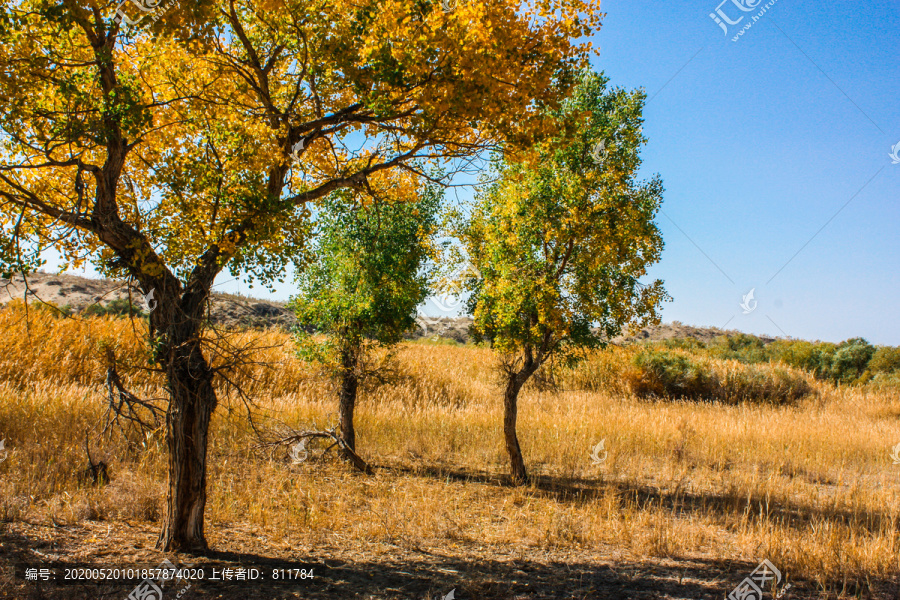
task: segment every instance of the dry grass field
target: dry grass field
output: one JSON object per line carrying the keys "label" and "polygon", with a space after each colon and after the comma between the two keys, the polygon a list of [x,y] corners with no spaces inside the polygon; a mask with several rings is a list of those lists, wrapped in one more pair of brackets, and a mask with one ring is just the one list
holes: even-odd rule
{"label": "dry grass field", "polygon": [[[810,379],[815,392],[793,406],[650,401],[635,397],[628,386],[630,347],[598,352],[574,370],[559,373],[557,389],[526,388],[520,400],[519,435],[533,481],[522,488],[506,486],[507,463],[500,432],[501,406],[492,353],[481,347],[409,342],[401,347],[393,381],[364,393],[357,409],[358,451],[376,468],[373,477],[360,474],[316,444],[305,462],[293,464],[285,447],[260,451],[245,404],[234,390],[223,385],[211,433],[207,535],[215,552],[205,557],[170,557],[173,562],[215,565],[306,563],[317,568],[315,579],[287,584],[194,584],[182,598],[443,598],[453,588],[458,599],[619,598],[723,598],[765,558],[778,567],[791,587],[782,598],[900,598],[900,468],[889,455],[900,439],[900,400],[896,391],[866,387],[837,388]],[[115,346],[126,387],[143,399],[163,396],[159,376],[135,368],[148,363],[140,344],[143,324],[125,319],[59,319],[48,311],[14,307],[0,312],[0,429],[8,455],[0,465],[0,561],[5,566],[51,560],[99,564],[158,563],[164,557],[153,549],[165,490],[164,440],[157,434],[130,445],[118,432],[100,438],[99,425],[105,406],[103,345]],[[333,426],[335,402],[332,385],[294,358],[286,333],[235,333],[233,344],[254,344],[253,363],[230,376],[252,400],[253,425],[266,431],[280,421],[297,429]],[[129,587],[56,586],[10,578],[7,570],[0,598],[127,597]],[[85,479],[85,435],[90,435],[92,456],[109,464],[109,484],[98,486]],[[747,366],[712,360],[725,377]],[[597,465],[589,455],[605,439],[606,459]]]}

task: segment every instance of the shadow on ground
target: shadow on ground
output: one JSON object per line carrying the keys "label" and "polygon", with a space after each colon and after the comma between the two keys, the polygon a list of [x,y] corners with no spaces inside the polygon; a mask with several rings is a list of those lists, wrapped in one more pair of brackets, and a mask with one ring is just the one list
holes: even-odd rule
{"label": "shadow on ground", "polygon": [[[803,504],[787,502],[774,504],[764,496],[749,497],[745,494],[693,493],[682,489],[670,491],[630,482],[538,475],[532,477],[529,484],[536,494],[564,503],[580,503],[593,501],[613,492],[621,499],[633,501],[638,508],[650,506],[665,508],[677,515],[696,513],[713,513],[723,515],[745,515],[752,520],[756,518],[777,519],[779,523],[797,529],[807,529],[811,523],[829,520],[855,526],[873,533],[889,528],[900,529],[896,519],[888,510],[882,511],[843,510],[825,506],[815,508]],[[447,481],[474,482],[497,487],[510,485],[509,476],[432,466],[419,466],[412,468],[393,466],[378,467],[387,471]],[[758,512],[763,509],[767,512],[761,517]],[[747,512],[748,502],[754,510]],[[899,594],[894,600],[900,600]]]}
{"label": "shadow on ground", "polygon": [[[174,564],[203,570],[204,580],[166,582],[161,600],[196,600],[207,599],[235,600],[278,599],[443,600],[454,590],[454,600],[545,600],[556,599],[607,600],[641,599],[692,600],[713,599],[722,600],[756,565],[723,561],[670,559],[654,561],[623,562],[581,554],[535,551],[506,556],[479,557],[472,549],[453,550],[462,556],[397,546],[396,552],[358,552],[348,559],[344,548],[321,549],[314,555],[295,554],[291,559],[246,552],[213,551],[203,556],[171,555],[167,558]],[[59,547],[54,541],[23,536],[5,527],[0,535],[3,551],[0,560],[0,598],[29,600],[48,599],[128,599],[141,579],[102,583],[66,582],[62,580],[75,563],[61,560],[47,560],[50,547]],[[109,554],[85,567],[103,568],[120,567],[155,568],[166,556],[149,550],[127,564],[121,555]],[[876,582],[872,592],[858,597],[879,600],[900,597],[898,582]],[[215,570],[220,578],[224,569],[258,569],[260,576],[255,580],[210,580]],[[837,598],[810,592],[795,581],[784,599]],[[25,568],[49,568],[55,580],[25,581]],[[312,569],[313,578],[304,580],[284,576],[295,569]],[[226,531],[219,539],[244,545]],[[153,534],[149,529],[141,534],[151,546]],[[157,596],[131,596],[143,600],[160,600]]]}

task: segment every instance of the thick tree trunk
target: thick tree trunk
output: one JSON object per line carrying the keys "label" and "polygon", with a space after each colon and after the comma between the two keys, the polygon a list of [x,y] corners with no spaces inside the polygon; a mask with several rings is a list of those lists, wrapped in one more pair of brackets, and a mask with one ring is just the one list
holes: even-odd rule
{"label": "thick tree trunk", "polygon": [[504,422],[503,422],[505,442],[510,461],[512,484],[521,485],[527,481],[527,475],[526,470],[516,431],[517,409],[517,401],[519,392],[527,377],[522,378],[522,373],[516,373],[509,376],[504,396]]}
{"label": "thick tree trunk", "polygon": [[170,351],[167,355],[167,376],[170,399],[167,415],[168,489],[165,520],[157,545],[159,549],[166,551],[205,551],[208,547],[204,533],[204,515],[206,500],[206,467],[209,423],[217,402],[213,384],[213,374],[201,352],[196,324],[190,322],[169,329],[170,334],[176,332],[182,334],[171,336],[168,342]]}
{"label": "thick tree trunk", "polygon": [[340,437],[349,449],[355,452],[355,433],[353,421],[355,406],[358,390],[357,361],[355,355],[351,352],[345,352],[342,358],[342,364],[341,385],[339,399],[339,419]]}

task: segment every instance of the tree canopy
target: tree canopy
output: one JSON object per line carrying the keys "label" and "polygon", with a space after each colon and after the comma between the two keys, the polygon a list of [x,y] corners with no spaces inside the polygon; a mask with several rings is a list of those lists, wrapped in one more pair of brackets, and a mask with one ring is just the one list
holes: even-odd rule
{"label": "tree canopy", "polygon": [[[435,187],[425,189],[420,199],[406,202],[384,203],[365,209],[349,193],[337,193],[327,198],[320,207],[315,228],[316,236],[309,253],[309,264],[297,275],[298,291],[290,303],[296,312],[304,356],[329,365],[341,364],[337,356],[351,347],[355,348],[365,343],[386,346],[397,344],[404,334],[415,326],[416,309],[428,295],[432,276],[427,262],[435,254],[434,241],[441,195]],[[317,338],[316,331],[326,336]]]}
{"label": "tree canopy", "polygon": [[497,161],[497,181],[480,196],[460,232],[467,255],[481,276],[470,280],[474,290],[468,306],[475,319],[474,332],[503,354],[529,350],[545,357],[551,350],[565,356],[577,348],[597,347],[620,332],[625,324],[654,319],[659,303],[667,297],[659,280],[642,284],[648,266],[658,261],[663,245],[661,233],[653,221],[662,199],[663,188],[658,176],[643,182],[636,180],[640,145],[645,141],[641,134],[643,92],[608,88],[604,76],[586,71],[571,97],[553,115],[558,122],[560,133],[536,145],[531,153]]}

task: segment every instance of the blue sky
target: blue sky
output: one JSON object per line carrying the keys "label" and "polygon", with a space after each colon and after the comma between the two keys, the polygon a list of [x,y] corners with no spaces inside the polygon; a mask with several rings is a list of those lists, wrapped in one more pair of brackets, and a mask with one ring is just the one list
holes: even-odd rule
{"label": "blue sky", "polygon": [[[889,152],[900,140],[900,2],[834,3],[776,0],[735,43],[731,38],[768,3],[760,0],[692,0],[688,3],[662,3],[645,0],[605,0],[605,24],[593,40],[600,52],[592,64],[609,75],[612,85],[646,90],[650,99],[645,109],[643,177],[659,172],[667,189],[659,222],[667,244],[661,261],[650,274],[664,280],[673,301],[664,305],[664,320],[790,337],[836,341],[860,335],[877,344],[900,345],[900,323],[895,312],[900,293],[900,164],[892,164]],[[215,289],[286,300],[292,290],[289,279],[272,294],[259,286],[252,289],[225,273]],[[732,21],[745,17],[726,33],[708,16],[718,8]],[[755,297],[744,306],[755,309],[745,314],[740,302],[752,288]],[[747,13],[736,7],[740,3],[756,7]],[[440,312],[430,300],[425,312]]]}
{"label": "blue sky", "polygon": [[[673,300],[664,307],[664,320],[800,338],[836,341],[860,335],[875,343],[900,345],[900,324],[895,311],[900,292],[900,164],[891,164],[890,151],[900,140],[900,75],[897,56],[900,39],[900,2],[828,3],[778,0],[734,43],[731,37],[767,4],[761,1],[754,11],[743,12],[730,0],[720,7],[732,22],[745,15],[726,35],[710,16],[720,0],[673,3],[609,0],[602,5],[607,16],[595,42],[601,50],[593,65],[610,76],[612,84],[628,88],[643,87],[651,98],[645,110],[643,175],[660,173],[667,187],[660,222],[667,248],[651,274],[664,280]],[[755,310],[744,315],[741,298],[754,288]]]}

